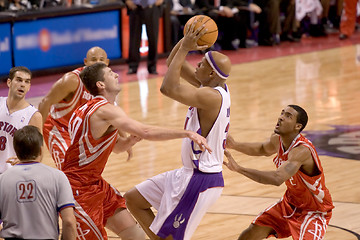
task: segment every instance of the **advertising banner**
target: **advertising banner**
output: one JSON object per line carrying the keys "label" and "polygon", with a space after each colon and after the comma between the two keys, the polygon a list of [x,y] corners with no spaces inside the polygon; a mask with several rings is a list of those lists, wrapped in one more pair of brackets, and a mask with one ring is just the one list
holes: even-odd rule
{"label": "advertising banner", "polygon": [[14,61],[16,66],[22,65],[27,67],[31,70],[38,70],[80,64],[82,63],[88,49],[95,46],[102,47],[107,53],[109,59],[117,59],[121,58],[119,18],[120,11],[109,11],[105,12],[93,13],[43,19],[32,21],[15,22],[13,28]]}
{"label": "advertising banner", "polygon": [[10,72],[9,71],[12,66],[11,44],[11,27],[10,23],[1,23],[0,26],[0,76],[2,75],[6,75]]}

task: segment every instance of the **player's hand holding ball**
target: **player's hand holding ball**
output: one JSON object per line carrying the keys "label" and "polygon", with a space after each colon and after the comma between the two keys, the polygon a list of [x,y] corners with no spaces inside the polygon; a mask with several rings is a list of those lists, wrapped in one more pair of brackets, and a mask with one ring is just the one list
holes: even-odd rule
{"label": "player's hand holding ball", "polygon": [[217,39],[218,33],[217,25],[210,17],[203,15],[197,15],[189,19],[184,28],[184,38],[182,43],[183,47],[190,51],[193,50],[204,50],[210,47],[214,44]]}

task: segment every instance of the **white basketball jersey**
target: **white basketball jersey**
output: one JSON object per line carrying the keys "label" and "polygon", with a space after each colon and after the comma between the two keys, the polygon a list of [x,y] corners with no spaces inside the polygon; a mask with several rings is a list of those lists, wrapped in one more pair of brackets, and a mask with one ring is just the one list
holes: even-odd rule
{"label": "white basketball jersey", "polygon": [[[182,145],[182,161],[185,168],[195,168],[203,172],[213,173],[222,171],[223,158],[227,134],[229,128],[230,116],[230,94],[227,85],[225,85],[225,89],[219,87],[213,88],[218,91],[219,91],[222,97],[222,104],[218,116],[206,138],[208,144],[212,150],[211,154],[207,151],[202,152],[197,145],[191,139],[187,138],[184,139]],[[197,108],[193,107],[190,107],[187,114],[185,122],[185,129],[201,134],[201,128]]]}
{"label": "white basketball jersey", "polygon": [[36,108],[31,105],[25,108],[10,114],[6,103],[7,97],[0,97],[0,174],[7,170],[11,165],[5,162],[8,158],[16,156],[13,146],[13,137],[16,130],[28,125],[31,118],[37,110]]}

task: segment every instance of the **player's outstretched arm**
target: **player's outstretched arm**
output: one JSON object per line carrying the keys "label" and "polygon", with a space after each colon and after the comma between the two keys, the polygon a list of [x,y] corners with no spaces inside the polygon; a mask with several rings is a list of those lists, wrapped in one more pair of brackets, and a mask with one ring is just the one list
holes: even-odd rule
{"label": "player's outstretched arm", "polygon": [[130,159],[132,156],[132,146],[136,144],[138,142],[142,140],[141,138],[133,135],[128,135],[130,136],[126,137],[119,136],[113,149],[113,152],[118,153],[120,153],[126,151],[128,152],[128,156],[127,160],[131,160]]}
{"label": "player's outstretched arm", "polygon": [[242,142],[238,142],[229,134],[228,134],[226,142],[226,148],[235,150],[250,156],[268,156],[272,155],[277,152],[279,141],[279,136],[275,134],[271,134],[273,135],[268,140],[264,142],[254,143]]}
{"label": "player's outstretched arm", "polygon": [[[228,150],[225,150],[224,153],[229,162],[224,161],[224,165],[228,167],[232,171],[237,172],[259,183],[271,185],[279,186],[292,177],[303,165],[309,158],[309,151],[303,148],[301,149],[296,149],[296,153],[290,159],[290,154],[288,161],[285,161],[277,170],[273,171],[262,171],[254,169],[242,167],[236,162]],[[295,149],[291,150],[294,151]]]}
{"label": "player's outstretched arm", "polygon": [[78,78],[75,74],[70,72],[71,73],[67,73],[56,82],[55,83],[50,90],[47,95],[43,98],[38,107],[39,111],[41,114],[43,119],[43,123],[45,123],[47,117],[50,111],[51,106],[54,104],[58,103],[64,99],[68,97],[75,92],[79,84]]}
{"label": "player's outstretched arm", "polygon": [[96,110],[97,119],[101,119],[108,124],[105,124],[111,126],[117,129],[126,132],[143,139],[155,141],[161,141],[174,139],[181,138],[189,138],[199,145],[201,150],[207,150],[211,153],[211,150],[207,143],[205,138],[198,134],[194,132],[185,130],[179,130],[147,125],[141,123],[128,117],[119,107],[109,104],[108,104]]}

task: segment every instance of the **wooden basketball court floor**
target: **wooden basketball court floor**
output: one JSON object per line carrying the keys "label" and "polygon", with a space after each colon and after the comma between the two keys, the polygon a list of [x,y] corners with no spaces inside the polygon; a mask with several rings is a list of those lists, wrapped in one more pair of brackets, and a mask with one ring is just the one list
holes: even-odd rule
{"label": "wooden basketball court floor", "polygon": [[[277,47],[240,50],[236,52],[227,52],[233,61],[232,73],[227,82],[231,93],[231,120],[230,133],[237,139],[243,141],[262,141],[269,137],[273,130],[281,110],[288,104],[297,104],[308,110],[309,122],[305,132],[318,148],[325,173],[326,183],[332,195],[335,207],[325,238],[327,240],[351,240],[360,239],[360,96],[360,46],[358,41],[326,48],[318,47],[326,45],[328,40],[324,38],[316,43],[309,40],[310,47],[303,43],[302,49],[310,48],[303,52],[294,45],[292,50],[282,50]],[[222,196],[203,218],[192,239],[203,240],[226,240],[235,239],[247,227],[257,214],[280,198],[286,189],[284,185],[278,187],[267,185],[262,185],[224,168],[225,187]],[[187,107],[162,95],[159,90],[166,67],[161,59],[158,68],[160,75],[148,75],[144,64],[136,76],[126,76],[127,66],[113,66],[123,80],[123,88],[118,97],[119,105],[133,118],[145,123],[173,128],[183,128]],[[180,151],[181,147],[181,139],[162,142],[141,141],[133,147],[134,157],[126,163],[126,153],[112,154],[103,174],[104,178],[123,193],[142,181],[159,173],[181,167]],[[241,165],[262,170],[273,170],[272,157],[251,157],[232,151],[233,155]],[[253,54],[269,54],[261,60],[249,60]],[[33,96],[27,100],[37,106],[42,96]],[[43,162],[52,166],[54,165],[48,152],[46,152]],[[195,64],[202,56],[195,54],[189,58]],[[285,56],[279,56],[279,51],[289,51]],[[117,238],[113,233],[109,232],[109,238]],[[242,57],[247,56],[247,63]]]}

